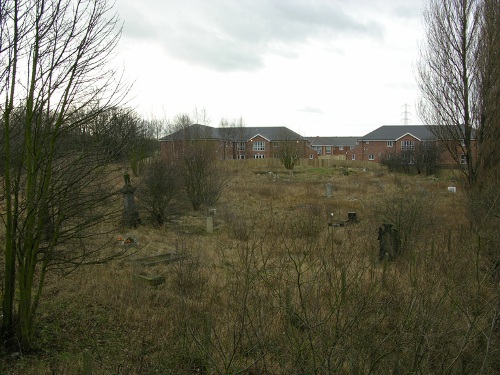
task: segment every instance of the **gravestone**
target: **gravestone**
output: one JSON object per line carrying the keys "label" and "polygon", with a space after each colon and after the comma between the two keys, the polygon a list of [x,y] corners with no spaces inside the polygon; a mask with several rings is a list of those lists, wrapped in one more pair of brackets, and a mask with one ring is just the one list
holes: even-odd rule
{"label": "gravestone", "polygon": [[135,189],[132,185],[130,181],[130,175],[125,171],[124,178],[124,186],[121,191],[124,196],[124,209],[122,219],[122,224],[126,226],[135,227],[141,223],[141,220],[135,206],[135,200],[134,193]]}
{"label": "gravestone", "polygon": [[325,192],[326,197],[332,197],[333,187],[334,186],[330,183],[327,183],[325,186],[326,194]]}
{"label": "gravestone", "polygon": [[214,230],[214,221],[212,216],[208,216],[207,218],[206,216],[206,232],[212,234]]}
{"label": "gravestone", "polygon": [[380,245],[379,256],[379,260],[384,260],[387,253],[387,260],[394,261],[399,251],[399,238],[398,231],[392,227],[392,224],[384,224],[378,229],[378,238]]}

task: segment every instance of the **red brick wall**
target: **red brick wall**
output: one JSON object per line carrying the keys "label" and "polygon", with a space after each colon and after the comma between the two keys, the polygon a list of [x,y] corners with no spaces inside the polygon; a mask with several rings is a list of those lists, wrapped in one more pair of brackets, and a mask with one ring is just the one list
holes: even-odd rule
{"label": "red brick wall", "polygon": [[[402,150],[401,146],[404,141],[413,141],[416,150],[419,146],[420,141],[411,135],[407,135],[394,142],[392,147],[387,146],[387,141],[379,141],[359,142],[359,145],[353,150],[348,152],[348,160],[352,160],[352,154],[355,154],[355,160],[381,163],[385,159],[387,154],[394,155],[401,152]],[[457,164],[449,152],[438,143],[438,147],[442,147],[443,149],[440,160],[440,164],[450,165]],[[374,160],[369,160],[369,154],[373,154]],[[475,142],[473,142],[474,150],[476,146]],[[456,154],[460,155],[459,150]],[[461,147],[458,144],[457,148]]]}
{"label": "red brick wall", "polygon": [[[171,160],[175,160],[190,150],[197,147],[203,147],[211,153],[216,160],[226,160],[237,159],[239,155],[243,155],[247,158],[254,158],[254,155],[264,155],[264,158],[274,158],[280,146],[274,146],[274,142],[271,142],[260,136],[257,136],[245,144],[245,151],[237,151],[237,142],[216,140],[170,141],[161,141],[161,150],[164,157]],[[310,158],[311,154],[316,160],[318,156],[316,151],[307,146],[306,141],[299,141],[301,149],[301,158]],[[253,151],[253,146],[255,142],[264,142],[264,151]]]}

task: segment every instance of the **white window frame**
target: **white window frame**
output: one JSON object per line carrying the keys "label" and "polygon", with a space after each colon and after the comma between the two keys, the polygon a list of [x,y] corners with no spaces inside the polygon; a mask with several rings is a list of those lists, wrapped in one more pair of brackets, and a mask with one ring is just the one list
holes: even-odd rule
{"label": "white window frame", "polygon": [[368,160],[371,161],[375,160],[375,155],[373,154],[369,154],[368,156]]}
{"label": "white window frame", "polygon": [[253,151],[265,151],[265,142],[263,141],[255,141],[257,142],[253,142]]}
{"label": "white window frame", "polygon": [[272,141],[272,146],[275,147],[279,147],[279,142],[275,141],[273,143]]}
{"label": "white window frame", "polygon": [[351,156],[351,160],[354,160],[352,161],[356,160],[355,154],[352,154]]}
{"label": "white window frame", "polygon": [[394,145],[394,141],[387,141],[387,147],[393,147]]}
{"label": "white window frame", "polygon": [[257,154],[253,155],[253,158],[256,159],[261,159],[265,158],[265,155],[263,154]]}
{"label": "white window frame", "polygon": [[407,140],[405,141],[401,141],[401,150],[413,150],[415,149],[415,145],[414,141]]}
{"label": "white window frame", "polygon": [[466,165],[467,163],[467,158],[465,154],[463,152],[460,157],[460,164],[462,165]]}
{"label": "white window frame", "polygon": [[332,152],[332,146],[325,146],[325,154],[331,154]]}
{"label": "white window frame", "polygon": [[245,151],[245,148],[246,142],[236,142],[237,144],[237,151]]}
{"label": "white window frame", "polygon": [[339,150],[344,150],[344,146],[339,146]]}

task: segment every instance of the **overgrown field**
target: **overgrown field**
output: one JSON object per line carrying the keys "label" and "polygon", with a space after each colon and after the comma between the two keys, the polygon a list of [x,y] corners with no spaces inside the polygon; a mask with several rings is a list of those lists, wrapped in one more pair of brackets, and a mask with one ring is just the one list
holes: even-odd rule
{"label": "overgrown field", "polygon": [[[206,209],[190,212],[159,229],[146,223],[136,229],[122,229],[116,233],[116,246],[130,246],[130,258],[106,264],[81,268],[64,277],[56,273],[49,275],[35,326],[37,351],[2,358],[4,374],[82,374],[85,363],[96,374],[489,374],[500,372],[498,316],[499,312],[498,287],[490,277],[490,265],[483,255],[483,245],[469,225],[465,199],[459,186],[456,194],[448,192],[447,186],[457,186],[451,173],[437,178],[388,174],[383,169],[371,171],[298,167],[292,176],[284,172],[274,175],[263,169],[233,169],[228,171],[230,181],[216,208],[214,233],[206,233]],[[392,223],[399,231],[401,251],[394,262],[379,261],[378,229],[382,223]],[[140,266],[132,260],[171,252],[182,257],[177,261]],[[166,282],[153,288],[133,275],[164,276]],[[356,212],[358,223],[345,223],[348,212]],[[324,196],[326,183],[333,184],[333,197]],[[133,243],[122,245],[118,237],[133,239]]]}

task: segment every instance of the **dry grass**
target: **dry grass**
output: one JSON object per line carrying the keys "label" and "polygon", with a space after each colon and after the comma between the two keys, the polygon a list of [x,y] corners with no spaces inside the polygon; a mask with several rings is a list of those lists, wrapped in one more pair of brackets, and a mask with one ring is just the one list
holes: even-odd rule
{"label": "dry grass", "polygon": [[[346,176],[341,169],[325,169],[298,167],[293,175],[279,171],[277,180],[264,169],[232,169],[230,183],[217,208],[216,233],[206,234],[204,214],[188,212],[176,222],[159,229],[145,226],[132,230],[122,229],[117,235],[134,237],[137,241],[137,252],[128,259],[94,267],[80,268],[65,279],[53,274],[48,280],[38,318],[36,342],[40,349],[34,354],[3,358],[3,372],[10,374],[82,374],[82,354],[85,349],[93,357],[94,374],[237,374],[334,374],[447,373],[489,373],[500,368],[495,360],[498,347],[490,328],[498,308],[494,286],[483,272],[480,249],[467,232],[461,195],[446,192],[451,180],[387,174],[380,170],[364,172],[355,168]],[[408,229],[411,240],[395,263],[378,263],[377,229],[382,222],[381,212],[394,202],[395,197],[412,197],[421,196],[426,209],[414,214],[418,226]],[[181,261],[143,268],[141,272],[165,277],[165,283],[155,288],[134,281],[132,259],[166,253],[175,252],[189,256]],[[349,211],[356,211],[360,222],[342,227],[328,227],[328,214],[333,213],[334,223],[345,221]],[[333,198],[325,197],[325,183],[333,183]],[[397,207],[403,211],[411,202]]]}

